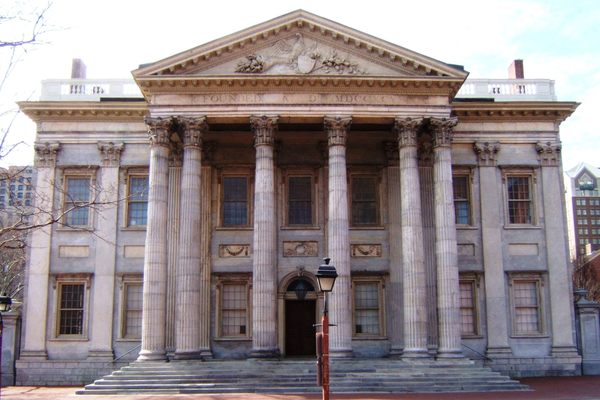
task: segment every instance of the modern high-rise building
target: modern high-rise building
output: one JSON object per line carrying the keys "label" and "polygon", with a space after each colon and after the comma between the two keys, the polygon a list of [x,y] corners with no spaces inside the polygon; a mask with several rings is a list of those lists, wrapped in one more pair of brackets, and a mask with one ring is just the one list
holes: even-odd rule
{"label": "modern high-rise building", "polygon": [[570,169],[565,172],[565,183],[567,203],[567,213],[571,254],[573,260],[580,260],[588,253],[600,249],[600,168],[591,165],[586,163],[581,163]]}
{"label": "modern high-rise building", "polygon": [[10,212],[20,207],[28,207],[33,204],[34,194],[33,185],[34,171],[32,166],[11,166],[7,168],[0,168],[0,210],[4,210]]}

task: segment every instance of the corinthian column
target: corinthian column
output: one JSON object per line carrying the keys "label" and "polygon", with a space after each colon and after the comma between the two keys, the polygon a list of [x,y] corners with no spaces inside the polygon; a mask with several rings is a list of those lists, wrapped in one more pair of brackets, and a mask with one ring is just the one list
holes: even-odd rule
{"label": "corinthian column", "polygon": [[147,118],[146,122],[149,128],[149,136],[151,144],[150,159],[149,188],[143,281],[142,338],[141,348],[138,361],[165,360],[165,354],[166,291],[167,287],[167,226],[168,176],[169,168],[168,161],[170,150],[170,120],[159,118]]}
{"label": "corinthian column", "polygon": [[202,136],[208,127],[204,117],[195,119],[179,118],[183,129],[184,155],[181,185],[179,259],[177,270],[176,342],[175,358],[182,359],[199,358],[201,353],[200,343],[201,343],[200,335],[201,283],[200,275],[201,271],[201,247],[199,243],[201,232],[201,164]]}
{"label": "corinthian column", "polygon": [[325,130],[328,136],[329,157],[328,202],[328,255],[337,269],[338,275],[334,288],[331,293],[329,310],[333,324],[338,325],[330,332],[330,356],[335,357],[348,357],[352,355],[352,340],[351,285],[350,250],[349,239],[348,200],[346,165],[346,143],[347,133],[351,124],[351,117],[330,117],[326,116],[324,120]]}
{"label": "corinthian column", "polygon": [[426,298],[424,254],[423,245],[423,228],[422,223],[419,174],[417,159],[417,133],[422,121],[421,119],[403,119],[397,118],[394,128],[398,134],[400,173],[400,185],[402,189],[401,211],[402,249],[402,261],[404,281],[404,346],[403,357],[407,358],[428,357],[427,348],[427,311],[425,305]]}
{"label": "corinthian column", "polygon": [[434,168],[433,172],[435,200],[435,250],[437,269],[437,286],[439,337],[438,357],[450,358],[455,357],[462,357],[459,308],[459,284],[455,219],[452,180],[451,151],[452,129],[458,122],[455,117],[451,119],[432,119],[431,124],[433,129],[434,145]]}
{"label": "corinthian column", "polygon": [[261,116],[251,116],[250,121],[254,135],[254,143],[256,150],[254,213],[253,253],[253,344],[251,356],[259,358],[276,356],[280,353],[277,346],[276,317],[277,293],[276,214],[273,147],[274,143],[274,134],[277,128],[277,117]]}

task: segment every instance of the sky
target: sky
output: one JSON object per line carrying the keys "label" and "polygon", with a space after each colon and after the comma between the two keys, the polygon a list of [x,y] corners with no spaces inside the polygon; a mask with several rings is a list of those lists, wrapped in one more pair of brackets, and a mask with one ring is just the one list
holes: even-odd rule
{"label": "sky", "polygon": [[[5,111],[17,108],[14,102],[38,99],[43,79],[66,79],[70,77],[72,58],[81,58],[87,66],[87,77],[91,79],[116,78],[131,78],[131,72],[141,64],[153,62],[300,8],[310,12],[447,63],[464,65],[471,78],[508,78],[508,65],[515,59],[524,59],[525,78],[554,80],[558,100],[581,102],[577,111],[561,125],[563,164],[566,171],[581,161],[600,166],[600,133],[597,116],[600,110],[600,2],[596,0],[523,0],[383,1],[293,0],[255,1],[213,0],[209,1],[175,0],[164,1],[148,0],[53,0],[45,18],[49,28],[41,43],[20,54],[19,61],[0,90],[0,128],[6,129],[10,121]],[[35,138],[35,124],[22,114],[17,116],[10,128],[8,140],[25,142],[0,161],[1,166],[31,164],[33,160],[32,144]],[[0,16],[20,10],[29,11],[48,5],[47,0],[1,0]],[[0,40],[16,33],[16,28],[0,24]],[[8,52],[0,47],[0,72],[4,73]]]}

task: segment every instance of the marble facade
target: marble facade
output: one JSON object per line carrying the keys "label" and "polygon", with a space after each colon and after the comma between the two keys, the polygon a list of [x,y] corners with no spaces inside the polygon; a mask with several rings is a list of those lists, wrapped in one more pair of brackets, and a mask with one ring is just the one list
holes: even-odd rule
{"label": "marble facade", "polygon": [[[135,101],[69,102],[45,101],[20,103],[22,110],[38,123],[37,151],[38,189],[43,193],[41,206],[62,208],[64,194],[55,183],[77,176],[89,177],[106,203],[90,210],[86,227],[47,226],[33,234],[27,288],[23,344],[16,377],[20,384],[51,383],[43,368],[56,364],[66,382],[82,383],[102,373],[113,359],[141,361],[290,356],[290,335],[305,335],[293,324],[295,305],[316,322],[323,302],[314,275],[323,257],[330,257],[339,274],[330,302],[332,357],[475,358],[511,375],[578,374],[581,366],[575,343],[561,177],[559,124],[576,109],[576,102],[461,101],[455,96],[468,75],[463,69],[440,62],[300,10],[135,70],[133,75],[145,98]],[[60,292],[65,282],[83,282],[81,325],[75,335],[61,333]],[[141,226],[129,224],[131,177],[148,176],[147,221]],[[292,223],[292,179],[304,185],[304,223]],[[127,289],[142,282],[141,309],[127,308]],[[127,335],[128,312],[141,312],[140,335]],[[60,257],[59,247],[87,246],[86,257]],[[467,198],[456,200],[453,176],[464,178]],[[526,185],[526,198],[511,198],[512,181]],[[226,185],[235,181],[243,195],[229,202]],[[302,296],[290,289],[301,280],[310,286]],[[69,376],[71,362],[87,373]]]}

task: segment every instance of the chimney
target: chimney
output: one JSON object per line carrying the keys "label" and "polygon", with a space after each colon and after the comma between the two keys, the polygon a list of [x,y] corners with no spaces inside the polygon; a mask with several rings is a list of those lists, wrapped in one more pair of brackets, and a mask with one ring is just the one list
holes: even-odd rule
{"label": "chimney", "polygon": [[81,59],[75,58],[73,59],[72,60],[72,64],[71,79],[86,79],[86,65]]}
{"label": "chimney", "polygon": [[509,67],[509,79],[524,79],[524,70],[523,61],[522,59],[518,59],[513,61]]}

